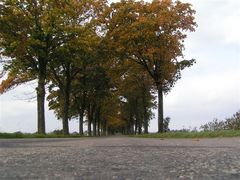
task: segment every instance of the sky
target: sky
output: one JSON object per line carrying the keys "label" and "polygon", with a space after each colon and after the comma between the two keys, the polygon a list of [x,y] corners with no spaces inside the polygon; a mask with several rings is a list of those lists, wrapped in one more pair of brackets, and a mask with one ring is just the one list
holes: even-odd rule
{"label": "sky", "polygon": [[[191,3],[196,11],[196,21],[198,25],[196,32],[189,34],[185,44],[185,49],[184,54],[186,59],[194,58],[198,62],[192,67],[187,69],[182,72],[182,77],[177,83],[170,93],[164,96],[164,116],[168,116],[171,118],[170,125],[170,129],[176,129],[200,127],[201,125],[211,121],[215,118],[224,119],[231,116],[240,109],[240,16],[240,0],[182,0],[182,2],[187,2]],[[36,132],[37,128],[36,111],[36,101],[27,99],[34,96],[35,84],[33,83],[24,86],[20,86],[0,96],[0,132],[14,132],[18,131],[27,132]],[[61,129],[61,121],[57,120],[52,111],[49,111],[46,102],[46,131],[50,132],[56,129]],[[150,132],[157,132],[157,112],[155,111],[155,117],[150,124]],[[73,119],[70,123],[70,132],[78,131],[78,121]]]}

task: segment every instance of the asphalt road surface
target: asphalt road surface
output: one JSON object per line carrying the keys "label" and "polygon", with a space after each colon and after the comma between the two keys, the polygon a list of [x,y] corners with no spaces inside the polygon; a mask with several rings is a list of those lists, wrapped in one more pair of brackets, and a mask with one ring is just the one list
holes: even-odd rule
{"label": "asphalt road surface", "polygon": [[124,179],[128,180],[133,179],[140,180],[145,179],[149,180],[160,179],[222,179],[240,179],[240,138],[200,139],[153,139],[121,137],[110,137],[106,138],[89,138],[67,139],[0,139],[0,179],[46,179],[53,180],[70,179],[85,180],[89,179],[93,180]]}

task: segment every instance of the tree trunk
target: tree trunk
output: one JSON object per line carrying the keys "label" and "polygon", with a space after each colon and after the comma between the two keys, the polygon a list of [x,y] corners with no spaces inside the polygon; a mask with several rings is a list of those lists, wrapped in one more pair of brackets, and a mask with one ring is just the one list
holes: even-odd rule
{"label": "tree trunk", "polygon": [[99,114],[98,113],[97,122],[97,135],[100,136],[102,134],[100,132],[101,126]]}
{"label": "tree trunk", "polygon": [[135,131],[134,133],[136,136],[137,132],[138,124],[138,120],[136,116],[135,118]]}
{"label": "tree trunk", "polygon": [[71,85],[70,64],[68,64],[66,68],[66,82],[65,87],[63,87],[64,104],[63,115],[63,122],[62,120],[63,126],[63,133],[64,135],[68,135],[69,133],[69,122],[68,124],[69,115],[70,95]]}
{"label": "tree trunk", "polygon": [[91,130],[91,121],[92,120],[88,119],[88,136],[91,136],[92,135]]}
{"label": "tree trunk", "polygon": [[96,110],[95,105],[92,105],[90,109],[92,109],[90,111],[91,121],[93,125],[93,136],[96,136]]}
{"label": "tree trunk", "polygon": [[91,136],[92,135],[91,128],[92,121],[91,112],[91,107],[92,106],[88,105],[88,113],[87,111],[88,119],[88,136]]}
{"label": "tree trunk", "polygon": [[163,116],[164,118],[163,113],[163,93],[162,88],[159,84],[158,87],[158,133],[163,133],[163,118],[164,120]]}
{"label": "tree trunk", "polygon": [[93,118],[93,136],[96,136],[96,123],[97,119],[96,118],[96,113],[95,111]]}
{"label": "tree trunk", "polygon": [[131,114],[130,116],[130,125],[131,123],[130,127],[131,125],[130,129],[131,128],[130,132],[132,133],[130,134],[134,134],[134,120]]}
{"label": "tree trunk", "polygon": [[135,109],[136,107],[135,112],[135,120],[136,118],[135,124],[136,122],[135,127],[135,134],[139,133],[139,128],[141,124],[140,122],[139,115],[139,111],[138,107],[139,109],[138,96],[135,100],[135,107],[136,105]]}
{"label": "tree trunk", "polygon": [[[80,135],[84,135],[83,128],[84,112],[86,108],[86,92],[87,91],[83,90],[82,95],[80,100],[79,115],[79,133]],[[83,84],[85,88],[85,77],[84,75]]]}
{"label": "tree trunk", "polygon": [[45,106],[44,108],[45,102],[45,88],[46,70],[46,65],[42,64],[44,63],[42,62],[39,63],[38,80],[38,85],[36,89],[37,95],[37,110],[38,128],[38,134],[45,134]]}
{"label": "tree trunk", "polygon": [[106,136],[107,134],[107,123],[105,119],[103,121],[103,136]]}
{"label": "tree trunk", "polygon": [[79,135],[84,135],[83,130],[83,122],[84,114],[84,110],[81,108],[79,111]]}
{"label": "tree trunk", "polygon": [[138,134],[142,134],[142,127],[141,123],[139,123],[138,128]]}
{"label": "tree trunk", "polygon": [[69,113],[69,92],[65,92],[64,95],[64,103],[63,118],[63,122],[62,120],[63,126],[63,133],[64,135],[68,135],[69,133],[69,126],[68,121],[69,115],[68,111]]}
{"label": "tree trunk", "polygon": [[129,122],[127,128],[127,134],[130,135],[131,133],[131,122]]}
{"label": "tree trunk", "polygon": [[148,123],[147,112],[146,97],[146,91],[144,86],[143,91],[142,99],[143,101],[143,109],[144,107],[143,112],[143,117],[144,131],[145,134],[148,134]]}
{"label": "tree trunk", "polygon": [[139,116],[139,114],[138,112],[136,118],[138,123],[137,126],[137,133],[140,134],[142,133],[142,122],[140,121],[142,121]]}
{"label": "tree trunk", "polygon": [[147,134],[148,134],[148,124],[147,113],[147,109],[144,105],[144,133]]}

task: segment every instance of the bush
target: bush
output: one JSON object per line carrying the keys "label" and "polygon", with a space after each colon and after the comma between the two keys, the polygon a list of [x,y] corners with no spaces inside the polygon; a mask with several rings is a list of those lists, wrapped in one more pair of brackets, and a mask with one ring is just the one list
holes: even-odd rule
{"label": "bush", "polygon": [[79,135],[79,133],[75,131],[76,132],[71,133],[71,135],[75,135],[75,136]]}
{"label": "bush", "polygon": [[54,131],[49,134],[62,135],[63,134],[63,130],[54,130]]}
{"label": "bush", "polygon": [[170,121],[170,117],[166,117],[165,119],[164,117],[163,126],[163,131],[166,132],[170,131],[169,126]]}
{"label": "bush", "polygon": [[221,120],[215,119],[211,122],[205,124],[200,127],[203,131],[211,131],[228,130],[240,130],[240,110],[230,118],[226,118],[225,120]]}
{"label": "bush", "polygon": [[211,131],[224,130],[225,128],[225,122],[223,121],[217,120],[219,119],[214,119],[213,121],[205,124],[200,127],[200,129],[202,129],[204,131]]}
{"label": "bush", "polygon": [[17,131],[12,134],[21,135],[23,134],[21,131]]}
{"label": "bush", "polygon": [[226,129],[235,130],[240,130],[240,109],[237,113],[236,111],[236,115],[235,113],[231,118],[227,118],[226,121]]}

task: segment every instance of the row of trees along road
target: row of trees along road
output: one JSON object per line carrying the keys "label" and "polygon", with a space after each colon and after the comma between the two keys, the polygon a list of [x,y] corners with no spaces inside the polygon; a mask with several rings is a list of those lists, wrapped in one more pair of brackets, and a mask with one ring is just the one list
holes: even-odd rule
{"label": "row of trees along road", "polygon": [[45,124],[44,105],[46,97],[46,90],[50,93],[47,97],[49,107],[53,110],[58,118],[62,120],[63,134],[69,134],[68,123],[70,119],[79,118],[79,133],[83,135],[83,123],[87,122],[89,135],[97,135],[118,132],[129,134],[138,133],[148,133],[149,122],[153,116],[152,110],[156,105],[154,94],[158,93],[158,132],[164,132],[163,117],[163,94],[169,92],[181,75],[181,70],[192,65],[194,60],[185,60],[183,55],[184,43],[188,32],[195,31],[194,11],[190,4],[178,1],[164,0],[154,0],[150,2],[127,0],[110,4],[103,0],[89,0],[85,1],[71,0],[61,0],[57,1],[45,0],[3,0],[0,4],[0,44],[1,62],[3,66],[0,89],[1,94],[21,84],[31,81],[38,81],[36,90],[37,100],[38,134],[45,134]]}

